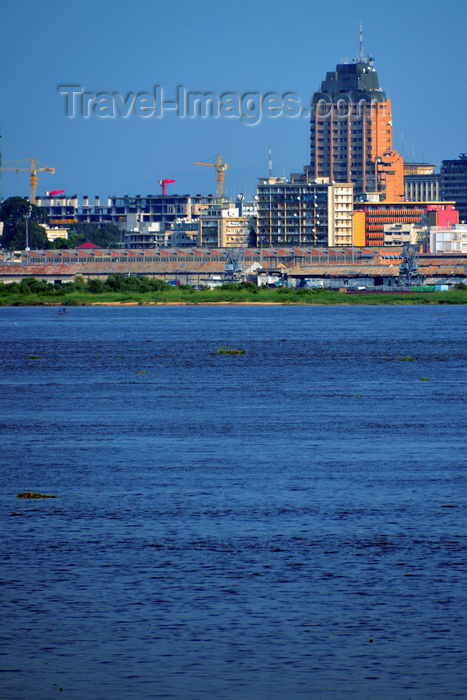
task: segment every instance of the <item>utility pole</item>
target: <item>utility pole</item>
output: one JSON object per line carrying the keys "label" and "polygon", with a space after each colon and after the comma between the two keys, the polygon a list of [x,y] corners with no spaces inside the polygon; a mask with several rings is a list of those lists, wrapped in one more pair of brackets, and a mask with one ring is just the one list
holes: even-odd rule
{"label": "utility pole", "polygon": [[32,208],[30,205],[25,216],[26,234],[26,244],[27,262],[29,263],[30,256],[29,253],[30,252],[29,245],[29,220],[31,216],[32,212]]}

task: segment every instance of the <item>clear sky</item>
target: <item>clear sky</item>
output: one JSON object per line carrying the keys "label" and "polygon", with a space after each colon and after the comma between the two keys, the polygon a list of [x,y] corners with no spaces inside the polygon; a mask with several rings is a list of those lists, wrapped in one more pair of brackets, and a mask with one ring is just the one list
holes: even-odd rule
{"label": "clear sky", "polygon": [[[324,76],[340,61],[358,56],[360,20],[363,26],[365,52],[374,56],[381,86],[392,100],[394,145],[408,160],[439,162],[467,151],[467,107],[465,38],[467,26],[466,0],[351,0],[198,0],[75,0],[15,0],[2,6],[0,33],[2,64],[0,126],[3,168],[12,160],[34,158],[57,172],[39,174],[38,195],[52,189],[65,189],[69,196],[160,194],[159,178],[176,179],[167,191],[176,194],[215,193],[215,168],[194,165],[194,161],[210,161],[220,153],[229,166],[226,175],[226,192],[233,197],[241,192],[250,197],[254,194],[257,178],[268,174],[268,150],[271,146],[274,176],[299,171],[309,162],[309,119],[284,111],[256,120],[258,100],[269,94],[293,94],[305,109]],[[161,86],[165,102],[175,100],[178,85],[193,93],[214,93],[224,111],[218,118],[184,117],[167,110],[162,117],[152,116],[150,101],[131,102],[141,92],[153,99],[155,86]],[[73,86],[90,94],[116,94],[117,109],[112,101],[114,118],[101,116],[110,111],[106,96],[87,103],[91,115],[85,118],[79,94],[73,117],[66,114],[66,96],[58,86]],[[29,195],[29,173],[1,172],[1,196]],[[227,92],[239,98],[249,92],[261,97],[249,103],[253,124],[242,118],[235,102],[221,103]]]}

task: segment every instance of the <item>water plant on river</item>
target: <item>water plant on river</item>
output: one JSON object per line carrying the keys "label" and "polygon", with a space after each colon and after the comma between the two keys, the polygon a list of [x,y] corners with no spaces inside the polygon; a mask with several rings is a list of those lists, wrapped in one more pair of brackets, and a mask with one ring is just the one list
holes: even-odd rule
{"label": "water plant on river", "polygon": [[43,494],[32,492],[22,492],[17,494],[17,498],[25,498],[29,499],[44,498],[57,498],[59,497],[55,495]]}
{"label": "water plant on river", "polygon": [[219,347],[217,350],[217,354],[232,355],[242,354],[246,354],[246,350],[239,349],[235,349],[224,347]]}

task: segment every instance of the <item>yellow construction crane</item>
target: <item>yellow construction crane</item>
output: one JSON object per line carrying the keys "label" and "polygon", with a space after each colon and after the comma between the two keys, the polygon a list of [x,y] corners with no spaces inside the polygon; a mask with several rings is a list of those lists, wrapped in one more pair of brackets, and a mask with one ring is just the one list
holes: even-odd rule
{"label": "yellow construction crane", "polygon": [[228,166],[228,164],[223,162],[222,155],[217,155],[217,163],[205,162],[194,162],[194,164],[205,165],[212,166],[216,168],[217,191],[217,195],[218,203],[221,204],[223,199],[223,191],[225,175],[224,173]]}
{"label": "yellow construction crane", "polygon": [[35,205],[36,199],[36,193],[38,181],[37,174],[39,172],[48,172],[55,173],[55,169],[44,166],[35,159],[23,159],[25,160],[13,161],[5,161],[8,163],[21,163],[30,162],[30,167],[2,167],[1,171],[12,171],[17,172],[25,171],[30,172],[30,203]]}

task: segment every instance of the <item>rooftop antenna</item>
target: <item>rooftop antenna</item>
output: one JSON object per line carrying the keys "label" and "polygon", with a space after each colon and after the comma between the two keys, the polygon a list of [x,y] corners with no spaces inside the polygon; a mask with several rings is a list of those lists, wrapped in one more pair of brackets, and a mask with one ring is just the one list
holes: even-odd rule
{"label": "rooftop antenna", "polygon": [[269,145],[268,158],[268,174],[271,179],[272,176],[272,151],[270,146]]}
{"label": "rooftop antenna", "polygon": [[363,32],[362,23],[360,20],[359,44],[359,62],[362,63],[366,62],[365,59],[364,51],[363,46]]}

